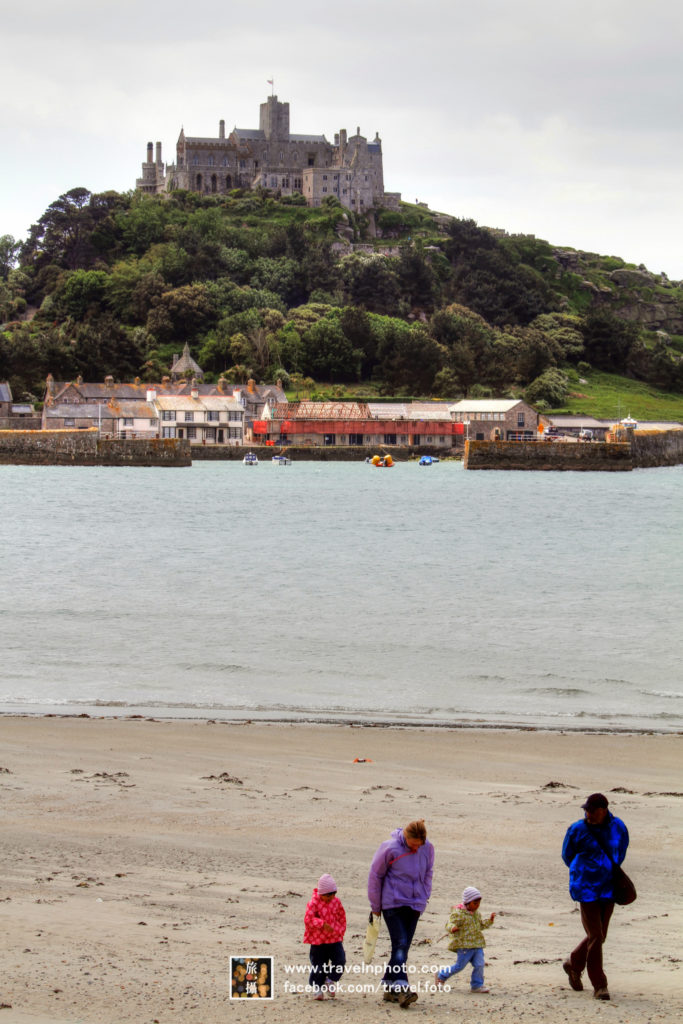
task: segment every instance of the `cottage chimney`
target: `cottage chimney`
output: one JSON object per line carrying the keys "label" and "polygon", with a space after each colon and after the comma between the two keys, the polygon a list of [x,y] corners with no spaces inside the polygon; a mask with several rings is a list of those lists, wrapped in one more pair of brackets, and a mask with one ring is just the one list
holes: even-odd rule
{"label": "cottage chimney", "polygon": [[107,375],[106,377],[105,375],[104,383],[105,387],[109,388],[113,388],[114,384],[114,380],[113,376],[109,375]]}
{"label": "cottage chimney", "polygon": [[78,386],[82,385],[83,381],[83,377],[79,374],[77,377],[75,382],[77,386]]}
{"label": "cottage chimney", "polygon": [[170,384],[170,378],[168,375],[164,375],[161,380],[162,390],[168,390],[168,388]]}
{"label": "cottage chimney", "polygon": [[282,381],[279,377],[276,382],[276,386],[281,390],[282,390]]}
{"label": "cottage chimney", "polygon": [[156,401],[157,393],[155,389],[148,389],[146,392],[146,401],[149,403]]}
{"label": "cottage chimney", "polygon": [[196,382],[193,382],[191,388],[190,394],[192,399],[199,399],[199,391]]}
{"label": "cottage chimney", "polygon": [[225,139],[225,122],[222,118],[219,122],[219,139]]}
{"label": "cottage chimney", "polygon": [[247,383],[248,390],[251,394],[255,393],[255,383],[254,379],[249,379]]}
{"label": "cottage chimney", "polygon": [[227,382],[225,378],[221,376],[217,383],[217,389],[221,394],[225,393],[227,386]]}
{"label": "cottage chimney", "polygon": [[137,375],[134,379],[134,384],[136,387],[140,385],[141,383],[141,378],[138,376]]}

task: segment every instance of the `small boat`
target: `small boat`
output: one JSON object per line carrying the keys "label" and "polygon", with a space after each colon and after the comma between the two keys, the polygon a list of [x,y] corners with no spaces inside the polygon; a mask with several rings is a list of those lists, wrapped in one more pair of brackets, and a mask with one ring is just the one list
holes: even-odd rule
{"label": "small boat", "polygon": [[272,463],[283,466],[289,466],[292,462],[291,458],[283,454],[281,454],[272,456]]}
{"label": "small boat", "polygon": [[435,463],[439,463],[439,458],[433,456],[425,455],[420,458],[418,465],[421,466],[429,466]]}
{"label": "small boat", "polygon": [[370,461],[375,468],[392,468],[394,465],[393,457],[389,454],[385,454],[384,456],[374,455]]}
{"label": "small boat", "polygon": [[258,458],[256,454],[252,452],[247,452],[243,459],[243,464],[249,466],[258,466]]}

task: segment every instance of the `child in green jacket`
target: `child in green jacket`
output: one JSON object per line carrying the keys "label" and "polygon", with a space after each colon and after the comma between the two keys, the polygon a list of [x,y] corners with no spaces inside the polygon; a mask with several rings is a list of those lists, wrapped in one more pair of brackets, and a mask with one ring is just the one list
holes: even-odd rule
{"label": "child in green jacket", "polygon": [[463,893],[462,904],[453,908],[446,926],[448,933],[453,935],[448,947],[452,951],[457,951],[457,961],[446,969],[438,972],[436,976],[437,986],[442,987],[449,977],[463,970],[471,962],[472,972],[470,985],[472,993],[487,993],[491,990],[484,985],[484,953],[485,941],[482,930],[491,926],[496,916],[493,912],[487,920],[483,921],[479,911],[481,900],[481,893],[475,887],[466,887]]}

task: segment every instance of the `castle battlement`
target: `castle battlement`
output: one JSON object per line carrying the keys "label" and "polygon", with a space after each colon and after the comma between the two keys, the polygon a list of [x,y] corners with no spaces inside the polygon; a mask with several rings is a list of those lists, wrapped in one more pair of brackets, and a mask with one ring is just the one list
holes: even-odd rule
{"label": "castle battlement", "polygon": [[241,129],[236,127],[226,137],[224,120],[220,120],[217,138],[187,137],[182,128],[176,144],[176,163],[164,166],[161,157],[161,143],[157,142],[155,157],[151,141],[147,147],[147,161],[142,164],[142,177],[136,180],[136,189],[151,194],[183,189],[209,195],[227,194],[234,188],[252,189],[264,188],[278,195],[303,194],[309,206],[318,206],[330,195],[337,197],[342,205],[357,212],[380,206],[398,207],[400,193],[384,193],[381,139],[377,133],[370,143],[358,130],[350,138],[344,128],[335,134],[333,144],[323,135],[291,134],[289,103],[280,102],[275,94],[260,104],[259,129]]}

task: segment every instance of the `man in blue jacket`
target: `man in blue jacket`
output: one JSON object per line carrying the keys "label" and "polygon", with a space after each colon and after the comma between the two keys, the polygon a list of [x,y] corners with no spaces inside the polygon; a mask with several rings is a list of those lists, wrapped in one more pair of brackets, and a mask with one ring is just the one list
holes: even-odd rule
{"label": "man in blue jacket", "polygon": [[573,990],[579,991],[583,989],[581,978],[584,967],[594,990],[594,997],[603,1000],[610,999],[603,963],[602,949],[614,907],[613,888],[613,867],[623,862],[629,843],[629,836],[625,823],[608,811],[608,800],[602,793],[596,793],[589,796],[582,806],[585,812],[584,818],[571,825],[565,835],[561,856],[569,869],[569,890],[572,898],[580,903],[581,920],[586,935],[562,966]]}

